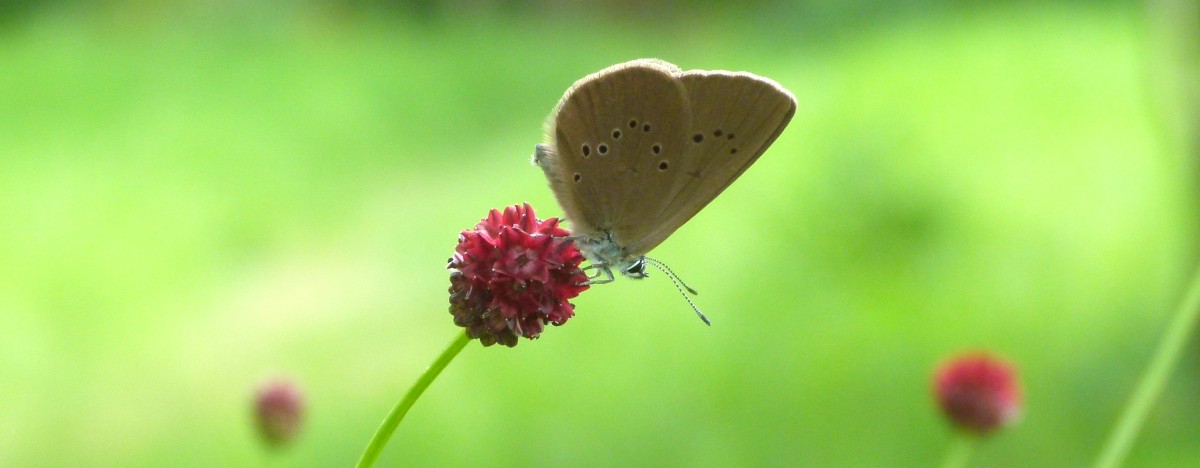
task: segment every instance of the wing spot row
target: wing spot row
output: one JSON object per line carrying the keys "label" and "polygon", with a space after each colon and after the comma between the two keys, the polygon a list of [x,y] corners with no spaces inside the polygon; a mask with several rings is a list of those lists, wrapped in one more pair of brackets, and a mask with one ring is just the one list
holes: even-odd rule
{"label": "wing spot row", "polygon": [[[631,118],[628,123],[629,128],[634,129],[638,128],[639,120]],[[641,128],[643,132],[650,132],[651,128],[650,123],[642,122]],[[617,133],[614,129],[614,138],[617,138]]]}
{"label": "wing spot row", "polygon": [[[604,143],[600,143],[596,145],[596,152],[600,155],[604,155],[608,154],[609,150],[609,146]],[[590,157],[592,151],[590,145],[586,144],[582,144],[581,151],[582,157],[586,159]],[[656,155],[661,149],[657,144],[653,149]]]}
{"label": "wing spot row", "polygon": [[[718,138],[725,134],[727,140],[732,140],[735,138],[735,134],[731,133],[726,134],[720,129],[716,129],[711,133],[714,137]],[[700,133],[695,133],[692,137],[692,141],[696,143],[701,143],[704,139],[704,134]]]}
{"label": "wing spot row", "polygon": [[667,160],[662,160],[658,165],[658,169],[661,171],[665,171],[669,168],[669,164]]}

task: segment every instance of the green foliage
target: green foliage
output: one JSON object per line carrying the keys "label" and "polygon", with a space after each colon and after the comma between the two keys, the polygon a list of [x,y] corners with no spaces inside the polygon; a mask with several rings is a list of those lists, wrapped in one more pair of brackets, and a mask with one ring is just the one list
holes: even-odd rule
{"label": "green foliage", "polygon": [[[381,459],[390,465],[743,465],[927,465],[938,461],[953,439],[929,398],[929,375],[939,360],[962,349],[989,348],[1019,365],[1028,395],[1024,421],[980,446],[975,460],[993,466],[1077,466],[1094,458],[1179,296],[1194,253],[1194,202],[1183,156],[1167,152],[1147,98],[1142,30],[1133,11],[1119,6],[1026,5],[899,16],[845,30],[755,10],[753,15],[695,12],[674,20],[484,12],[423,22],[402,15],[366,15],[321,7],[228,7],[203,2],[192,8],[51,8],[0,28],[0,382],[0,465],[342,465],[353,463],[388,410],[457,330],[447,312],[445,263],[458,234],[493,208],[528,200],[547,217],[558,211],[540,172],[528,162],[545,116],[572,80],[608,65],[640,56],[658,56],[688,68],[746,69],[777,80],[797,94],[801,109],[774,147],[730,189],[654,253],[703,293],[697,300],[715,325],[702,326],[664,277],[595,287],[578,299],[576,319],[515,350],[469,346],[414,407]],[[1146,465],[1196,461],[1200,413],[1193,396],[1198,373],[1189,369],[1167,391],[1130,461]],[[250,416],[251,391],[262,378],[288,374],[306,388],[311,417],[297,444],[274,454],[257,445]]]}

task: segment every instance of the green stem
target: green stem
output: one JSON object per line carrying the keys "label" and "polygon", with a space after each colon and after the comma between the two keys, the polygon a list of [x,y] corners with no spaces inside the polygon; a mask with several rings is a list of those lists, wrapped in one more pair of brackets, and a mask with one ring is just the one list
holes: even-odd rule
{"label": "green stem", "polygon": [[1200,315],[1200,269],[1198,269],[1188,292],[1168,327],[1167,331],[1137,387],[1095,464],[1095,468],[1115,468],[1123,462],[1151,408],[1160,395],[1174,368],[1177,364],[1193,329],[1197,326]]}
{"label": "green stem", "polygon": [[392,435],[408,411],[431,383],[465,346],[469,343],[470,339],[464,331],[457,336],[434,362],[419,378],[394,408],[381,425],[375,434],[358,462],[357,467],[364,468],[373,466]]}
{"label": "green stem", "polygon": [[942,464],[942,468],[959,468],[966,467],[970,459],[978,440],[977,436],[963,432],[960,432],[950,447]]}

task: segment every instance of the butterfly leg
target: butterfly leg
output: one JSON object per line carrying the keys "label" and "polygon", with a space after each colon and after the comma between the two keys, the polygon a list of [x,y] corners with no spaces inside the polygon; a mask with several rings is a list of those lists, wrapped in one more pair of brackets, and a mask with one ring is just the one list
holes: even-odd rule
{"label": "butterfly leg", "polygon": [[[594,270],[596,271],[588,276],[587,285],[593,285],[610,283],[614,281],[614,276],[612,273],[610,268],[606,264],[598,265],[593,263],[582,269],[583,271]],[[602,274],[605,278],[601,279]]]}

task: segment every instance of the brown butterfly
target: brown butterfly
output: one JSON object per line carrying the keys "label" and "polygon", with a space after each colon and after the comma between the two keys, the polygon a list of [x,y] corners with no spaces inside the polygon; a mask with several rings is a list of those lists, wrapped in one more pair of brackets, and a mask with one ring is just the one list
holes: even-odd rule
{"label": "brown butterfly", "polygon": [[644,278],[647,262],[676,278],[663,264],[645,256],[714,199],[761,156],[787,125],[797,108],[794,96],[775,81],[745,72],[685,70],[657,59],[641,59],[611,66],[579,80],[567,90],[547,123],[546,142],[535,147],[534,163],[543,169],[557,200],[573,227],[574,242],[598,271],[592,278],[593,284],[613,281],[612,268],[631,278]]}

